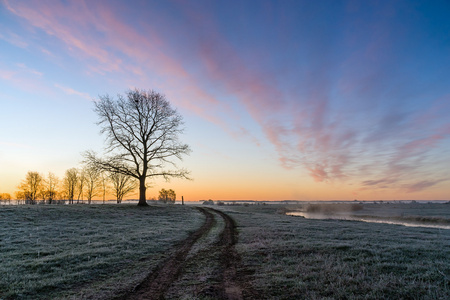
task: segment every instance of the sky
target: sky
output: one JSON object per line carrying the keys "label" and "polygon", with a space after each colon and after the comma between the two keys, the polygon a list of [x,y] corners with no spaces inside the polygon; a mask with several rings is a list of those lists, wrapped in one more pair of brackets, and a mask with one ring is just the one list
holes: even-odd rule
{"label": "sky", "polygon": [[192,153],[176,164],[191,171],[192,180],[173,179],[169,183],[160,178],[150,182],[147,198],[156,197],[160,188],[171,188],[186,200],[212,199],[217,200],[450,200],[450,3],[446,1],[116,1],[24,1],[0,0],[0,192],[13,193],[28,171],[51,172],[62,178],[66,169],[80,166],[83,151],[92,150],[102,153],[105,139],[100,133],[93,102],[101,95],[116,96],[134,88],[157,91],[165,96],[184,118],[185,133],[179,138],[192,147]]}

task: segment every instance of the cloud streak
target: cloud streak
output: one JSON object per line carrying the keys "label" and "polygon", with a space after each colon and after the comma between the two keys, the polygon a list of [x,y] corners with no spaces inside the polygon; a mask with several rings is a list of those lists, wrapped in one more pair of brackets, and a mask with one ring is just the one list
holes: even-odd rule
{"label": "cloud streak", "polygon": [[74,95],[79,96],[88,100],[92,100],[94,98],[89,95],[89,94],[81,92],[78,91],[73,89],[73,88],[62,86],[58,84],[55,84],[53,85],[67,94],[70,95]]}

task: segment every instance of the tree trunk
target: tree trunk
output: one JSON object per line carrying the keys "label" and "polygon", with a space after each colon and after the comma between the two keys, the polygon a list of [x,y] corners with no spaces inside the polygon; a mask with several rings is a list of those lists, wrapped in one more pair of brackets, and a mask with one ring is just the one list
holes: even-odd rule
{"label": "tree trunk", "polygon": [[146,201],[146,194],[145,177],[139,179],[139,199],[138,206],[148,206],[147,202]]}

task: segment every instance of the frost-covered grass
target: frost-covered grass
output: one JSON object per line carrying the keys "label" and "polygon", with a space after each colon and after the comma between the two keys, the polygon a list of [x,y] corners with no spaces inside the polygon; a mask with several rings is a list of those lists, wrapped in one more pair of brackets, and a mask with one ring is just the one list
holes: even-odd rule
{"label": "frost-covered grass", "polygon": [[[341,220],[316,220],[290,216],[278,213],[282,207],[267,205],[244,207],[223,207],[238,222],[239,238],[237,247],[247,273],[252,272],[250,278],[253,286],[269,299],[450,299],[450,230],[413,227],[407,227],[399,225],[380,224]],[[438,204],[424,204],[417,206],[401,206],[403,216],[414,216],[448,218],[450,205]],[[369,215],[396,216],[401,210],[384,205],[370,205],[357,213]]]}
{"label": "frost-covered grass", "polygon": [[[239,270],[265,299],[450,299],[450,230],[339,220],[317,220],[288,216],[276,212],[286,211],[286,207],[274,205],[216,206],[229,214],[237,221],[239,235],[237,247],[242,259],[243,270]],[[157,264],[170,255],[174,245],[201,226],[204,216],[190,206],[154,206],[142,209],[132,205],[70,205],[52,206],[0,206],[0,299],[111,299],[141,281]],[[214,227],[192,249],[180,278],[168,291],[168,297],[190,299],[192,295],[208,295],[210,285],[219,284],[220,253],[215,248],[218,237],[224,226],[223,221],[217,215]],[[438,218],[444,222],[450,218],[450,204],[363,204],[363,209],[353,210],[352,214],[383,217],[424,218]],[[288,206],[289,211],[300,207]]]}
{"label": "frost-covered grass", "polygon": [[186,238],[189,232],[196,230],[204,220],[203,215],[193,208],[178,206],[155,206],[140,208],[134,205],[64,205],[60,206],[38,205],[36,206],[0,206],[0,299],[93,298],[91,299],[109,298],[136,284],[163,259],[170,254],[170,250],[176,242]]}

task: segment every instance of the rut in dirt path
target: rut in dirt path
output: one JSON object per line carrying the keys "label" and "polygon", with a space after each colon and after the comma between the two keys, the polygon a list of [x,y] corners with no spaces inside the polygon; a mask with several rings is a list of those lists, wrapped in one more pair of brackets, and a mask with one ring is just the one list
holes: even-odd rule
{"label": "rut in dirt path", "polygon": [[195,232],[191,235],[178,246],[174,254],[170,257],[153,272],[146,277],[142,283],[138,285],[135,289],[120,299],[134,300],[149,299],[164,299],[164,293],[177,278],[181,271],[189,251],[198,239],[207,233],[213,225],[214,219],[214,215],[210,212],[202,208],[196,208],[199,210],[207,217],[203,225]]}
{"label": "rut in dirt path", "polygon": [[209,296],[216,299],[241,300],[242,299],[264,299],[251,285],[248,281],[244,273],[241,263],[241,258],[236,249],[235,248],[237,241],[238,234],[235,221],[227,214],[218,209],[207,208],[211,211],[221,216],[225,223],[225,227],[219,236],[219,239],[215,246],[216,251],[220,251],[220,285],[216,287],[217,291],[213,292]]}
{"label": "rut in dirt path", "polygon": [[222,290],[224,299],[237,300],[243,299],[243,291],[241,287],[238,283],[237,266],[240,262],[240,258],[234,246],[237,241],[237,236],[236,225],[233,219],[228,215],[219,210],[211,209],[222,217],[225,222],[225,227],[219,238],[219,244],[222,248],[221,262],[222,266]]}

